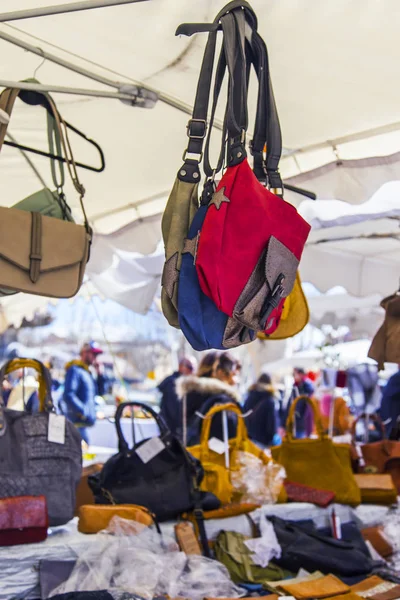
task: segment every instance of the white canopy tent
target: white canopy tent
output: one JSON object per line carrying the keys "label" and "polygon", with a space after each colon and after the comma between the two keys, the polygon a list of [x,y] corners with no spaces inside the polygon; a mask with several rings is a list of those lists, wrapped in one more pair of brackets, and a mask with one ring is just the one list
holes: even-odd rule
{"label": "white canopy tent", "polygon": [[[130,93],[125,84],[137,84],[158,92],[159,100],[153,109],[138,108],[120,100],[85,95],[52,93],[64,117],[99,143],[105,152],[106,168],[102,174],[79,170],[86,189],[86,207],[97,236],[88,270],[89,278],[102,292],[143,313],[158,287],[162,254],[157,246],[160,239],[160,216],[186,144],[185,128],[194,96],[206,35],[178,38],[173,35],[181,21],[211,21],[226,1],[222,0],[153,0],[57,15],[7,21],[7,12],[33,9],[30,0],[2,0],[0,18],[0,54],[5,57],[0,66],[0,84],[36,76],[45,85],[89,89],[104,93]],[[337,221],[346,207],[337,205],[322,228],[327,202],[303,203],[308,218],[316,222],[302,263],[302,277],[324,291],[339,283],[356,296],[390,293],[399,276],[398,191],[385,212],[376,200],[368,212],[364,204],[385,181],[400,179],[400,82],[394,75],[400,55],[397,40],[400,22],[400,7],[395,0],[360,5],[343,0],[326,3],[310,0],[287,1],[253,0],[252,4],[258,15],[260,31],[268,45],[272,75],[283,134],[285,156],[280,167],[283,175],[302,187],[317,191],[320,200],[341,199],[359,206],[346,225]],[[0,203],[8,207],[43,186],[18,150],[4,146],[0,162]],[[45,119],[41,109],[16,103],[9,130],[18,142],[46,149]],[[96,163],[96,154],[74,135],[71,139],[77,160]],[[50,186],[48,160],[30,156],[38,170]],[[51,62],[49,55],[72,64],[75,71],[85,69],[90,78]],[[50,4],[61,7],[67,0],[35,0],[35,10]],[[80,211],[74,190],[69,186],[67,195],[77,217]],[[22,295],[10,300],[15,314],[19,300],[27,302]],[[380,237],[341,240],[367,234]],[[288,198],[298,204],[301,198],[290,194]],[[37,48],[35,55],[21,46]],[[214,143],[218,143],[219,131],[215,130]]]}

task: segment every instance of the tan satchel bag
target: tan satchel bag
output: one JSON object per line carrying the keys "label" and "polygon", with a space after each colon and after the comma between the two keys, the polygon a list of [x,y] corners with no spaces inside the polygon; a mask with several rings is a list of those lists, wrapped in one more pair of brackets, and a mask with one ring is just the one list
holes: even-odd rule
{"label": "tan satchel bag", "polygon": [[[14,208],[0,207],[0,287],[8,290],[58,298],[72,298],[79,290],[83,280],[86,264],[89,258],[92,232],[87,219],[83,202],[85,191],[79,180],[65,124],[51,97],[47,94],[46,99],[51,108],[60,137],[64,156],[73,184],[79,195],[84,221],[83,225],[45,216],[37,212],[28,212]],[[19,90],[9,89],[5,111],[10,115]],[[0,151],[5,134],[4,125],[0,134]]]}

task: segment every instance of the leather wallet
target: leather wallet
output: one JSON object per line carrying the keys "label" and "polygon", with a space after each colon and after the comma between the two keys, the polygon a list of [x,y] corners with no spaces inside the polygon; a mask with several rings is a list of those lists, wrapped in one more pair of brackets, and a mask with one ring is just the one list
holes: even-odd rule
{"label": "leather wallet", "polygon": [[47,538],[48,522],[48,518],[47,505],[45,496],[20,496],[0,499],[0,546],[6,546],[35,543],[43,541]]}
{"label": "leather wallet", "polygon": [[382,527],[371,527],[363,529],[361,533],[365,541],[369,541],[378,554],[384,558],[387,558],[393,555],[394,550],[393,547],[384,535]]}
{"label": "leather wallet", "polygon": [[287,495],[288,501],[297,502],[304,502],[311,503],[324,508],[333,502],[335,498],[335,493],[327,490],[318,489],[305,485],[288,481],[285,481],[284,485]]}
{"label": "leather wallet", "polygon": [[351,586],[351,591],[358,593],[362,596],[364,596],[364,593],[386,582],[379,576],[374,575],[365,579],[358,583]]}
{"label": "leather wallet", "polygon": [[87,534],[94,534],[107,528],[112,518],[116,516],[126,520],[134,521],[146,527],[156,524],[153,516],[146,508],[141,506],[128,504],[124,505],[120,505],[84,505],[79,508],[79,512],[78,531]]}
{"label": "leather wallet", "polygon": [[390,505],[397,502],[397,492],[391,474],[355,474],[354,476],[357,484],[361,492],[361,499],[362,503],[367,503],[386,505]]}
{"label": "leather wallet", "polygon": [[350,590],[349,586],[345,584],[333,575],[327,575],[316,579],[292,584],[284,582],[279,587],[284,590],[286,594],[294,597],[299,600],[328,598],[342,594],[347,594]]}

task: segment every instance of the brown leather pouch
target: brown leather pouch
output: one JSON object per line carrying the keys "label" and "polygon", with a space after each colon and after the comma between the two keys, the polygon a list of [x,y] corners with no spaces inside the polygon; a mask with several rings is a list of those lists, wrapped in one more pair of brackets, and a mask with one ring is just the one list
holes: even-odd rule
{"label": "brown leather pouch", "polygon": [[396,503],[397,499],[397,492],[390,474],[356,474],[355,476],[356,482],[361,492],[361,499],[362,503],[373,504],[390,505]]}
{"label": "brown leather pouch", "polygon": [[145,527],[149,527],[155,523],[153,515],[144,507],[136,505],[84,505],[79,508],[79,512],[78,531],[87,534],[94,534],[107,528],[112,518],[117,516],[123,519],[135,521]]}
{"label": "brown leather pouch", "polygon": [[328,598],[342,594],[347,594],[350,590],[350,588],[333,575],[327,575],[314,580],[311,580],[293,584],[287,583],[281,583],[280,588],[284,590],[287,595],[293,596],[299,600]]}
{"label": "brown leather pouch", "polygon": [[383,533],[382,527],[370,527],[362,530],[361,532],[363,537],[365,541],[369,541],[378,554],[384,558],[387,558],[393,555],[394,550],[392,546],[386,538]]}
{"label": "brown leather pouch", "polygon": [[94,505],[95,501],[93,493],[88,484],[88,478],[90,475],[94,475],[100,472],[104,465],[101,463],[96,463],[87,467],[83,467],[82,472],[81,478],[77,488],[76,495],[76,501],[75,516],[78,516],[79,508],[84,505]]}

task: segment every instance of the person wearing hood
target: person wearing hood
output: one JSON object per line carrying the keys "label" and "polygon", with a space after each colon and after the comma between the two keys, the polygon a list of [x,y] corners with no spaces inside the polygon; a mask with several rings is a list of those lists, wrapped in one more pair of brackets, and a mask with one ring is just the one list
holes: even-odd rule
{"label": "person wearing hood", "polygon": [[280,443],[280,439],[277,433],[279,424],[278,409],[275,397],[275,392],[271,382],[271,378],[269,374],[263,373],[254,385],[250,387],[248,395],[244,405],[243,411],[245,415],[250,411],[249,415],[245,417],[249,438],[258,445],[264,448]]}
{"label": "person wearing hood", "polygon": [[184,357],[179,362],[178,370],[169,376],[160,383],[158,388],[162,395],[160,406],[160,415],[164,420],[172,434],[178,435],[181,430],[182,423],[180,407],[180,403],[176,391],[176,381],[181,377],[189,376],[194,373],[197,364],[194,358],[190,357]]}
{"label": "person wearing hood", "polygon": [[95,402],[96,390],[96,383],[90,371],[90,367],[94,367],[97,357],[104,352],[93,342],[84,344],[80,353],[80,358],[69,362],[66,366],[66,373],[63,398],[60,402],[60,407],[61,411],[78,429],[83,440],[89,444],[88,434],[87,429],[95,424],[96,420],[96,406]]}
{"label": "person wearing hood", "polygon": [[[203,420],[200,415],[205,416],[215,404],[234,404],[240,408],[238,392],[235,388],[241,368],[240,362],[228,352],[220,353],[213,351],[206,355],[201,362],[196,376],[190,376],[178,379],[176,383],[177,396],[182,402],[183,439],[187,446],[197,445],[200,441],[200,436]],[[215,437],[223,441],[222,415],[218,414],[214,418],[211,425],[210,438]],[[236,436],[237,416],[228,412],[228,438]]]}

